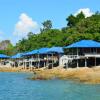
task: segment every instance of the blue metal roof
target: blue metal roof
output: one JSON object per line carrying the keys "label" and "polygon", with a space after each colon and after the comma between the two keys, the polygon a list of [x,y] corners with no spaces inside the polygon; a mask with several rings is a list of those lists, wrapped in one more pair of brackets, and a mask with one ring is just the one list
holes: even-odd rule
{"label": "blue metal roof", "polygon": [[23,54],[24,53],[18,53],[15,55],[14,55],[10,57],[14,59],[21,58],[22,58]]}
{"label": "blue metal roof", "polygon": [[33,50],[24,54],[22,55],[26,56],[36,54],[38,53],[38,50]]}
{"label": "blue metal roof", "polygon": [[50,48],[41,48],[37,50],[33,50],[22,55],[26,56],[36,54],[44,54],[48,52],[46,51]]}
{"label": "blue metal roof", "polygon": [[41,48],[39,49],[38,50],[38,54],[46,54],[50,48]]}
{"label": "blue metal roof", "polygon": [[0,58],[9,58],[9,56],[2,54],[0,54]]}
{"label": "blue metal roof", "polygon": [[49,48],[45,47],[47,48],[41,48],[37,50],[33,50],[29,52],[22,54],[25,56],[36,54],[43,54],[54,53],[52,52],[56,53],[54,52],[59,53],[64,53],[63,48],[61,47],[55,47]]}
{"label": "blue metal roof", "polygon": [[49,53],[57,52],[55,53],[64,53],[63,48],[61,47],[53,47],[49,49],[46,51]]}
{"label": "blue metal roof", "polygon": [[81,41],[74,43],[68,46],[63,47],[65,48],[100,48],[100,43],[92,40],[81,40]]}

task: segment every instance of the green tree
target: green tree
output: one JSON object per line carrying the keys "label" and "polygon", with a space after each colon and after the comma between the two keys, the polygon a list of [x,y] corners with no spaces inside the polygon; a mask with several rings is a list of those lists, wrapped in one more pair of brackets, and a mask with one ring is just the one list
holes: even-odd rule
{"label": "green tree", "polygon": [[11,44],[9,44],[6,50],[6,54],[9,55],[13,55],[15,53],[15,49],[13,45]]}
{"label": "green tree", "polygon": [[85,16],[83,12],[80,12],[80,13],[76,15],[76,17],[78,21],[78,22],[83,19],[85,19]]}
{"label": "green tree", "polygon": [[77,21],[76,17],[71,14],[68,18],[66,18],[67,23],[68,21],[67,26],[72,27],[76,25]]}
{"label": "green tree", "polygon": [[85,14],[84,16],[83,12],[81,12],[75,16],[71,14],[67,19],[66,17],[66,21],[68,21],[68,22],[67,26],[72,27],[76,26],[77,23],[83,19],[85,19]]}
{"label": "green tree", "polygon": [[47,20],[42,23],[43,27],[42,31],[46,31],[51,29],[52,28],[52,24],[51,20]]}

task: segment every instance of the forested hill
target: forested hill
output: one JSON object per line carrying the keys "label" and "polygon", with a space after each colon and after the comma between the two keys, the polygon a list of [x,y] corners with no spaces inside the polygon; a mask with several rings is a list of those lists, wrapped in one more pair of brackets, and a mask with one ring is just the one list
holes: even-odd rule
{"label": "forested hill", "polygon": [[[43,27],[43,28],[39,30],[42,31],[38,34],[33,34],[32,32],[28,33],[27,39],[25,38],[24,38],[17,43],[15,47],[10,46],[10,48],[8,48],[8,54],[14,53],[19,52],[23,52],[32,50],[37,49],[43,47],[61,46],[69,45],[70,44],[77,41],[84,39],[90,39],[98,41],[100,41],[100,13],[98,12],[97,12],[93,15],[91,17],[85,18],[84,14],[82,12],[77,15],[78,16],[71,15],[67,18],[66,19],[66,26],[61,29],[54,29],[52,26],[52,22],[51,20],[47,20],[42,23]],[[13,51],[15,52],[12,52]]]}
{"label": "forested hill", "polygon": [[8,46],[10,43],[10,41],[8,40],[3,40],[5,41],[1,41],[0,44],[0,50],[6,50]]}
{"label": "forested hill", "polygon": [[5,54],[10,55],[14,54],[14,47],[11,43],[10,40],[4,40],[0,42],[0,54]]}
{"label": "forested hill", "polygon": [[67,23],[65,27],[64,26],[61,30],[59,29],[54,29],[52,28],[52,24],[51,20],[44,21],[42,24],[43,25],[43,29],[40,30],[42,31],[38,34],[33,34],[31,31],[28,35],[28,38],[26,39],[24,38],[21,40],[16,44],[16,49],[17,47],[18,52],[31,51],[29,50],[37,49],[43,47],[61,46],[69,45],[70,44],[77,41],[84,39],[90,39],[98,41],[100,41],[100,13],[98,12],[97,12],[93,15],[91,17],[85,18],[84,14],[82,12],[77,15],[78,16],[71,15],[67,18],[66,19],[66,23]]}

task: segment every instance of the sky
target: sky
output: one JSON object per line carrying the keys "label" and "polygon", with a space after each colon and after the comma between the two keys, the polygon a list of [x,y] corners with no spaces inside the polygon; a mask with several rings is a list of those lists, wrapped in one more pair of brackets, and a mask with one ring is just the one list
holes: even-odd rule
{"label": "sky", "polygon": [[83,11],[86,17],[88,17],[90,16],[97,11],[100,11],[100,0],[0,0],[0,41],[8,39],[10,39],[13,44],[15,45],[18,41],[24,37],[26,37],[28,32],[32,31],[34,33],[39,33],[39,30],[42,26],[42,24],[40,24],[46,20],[51,20],[53,25],[53,28],[56,28],[61,29],[61,28],[66,26],[67,22],[66,23],[66,18],[71,14],[75,15],[75,16],[81,11]]}

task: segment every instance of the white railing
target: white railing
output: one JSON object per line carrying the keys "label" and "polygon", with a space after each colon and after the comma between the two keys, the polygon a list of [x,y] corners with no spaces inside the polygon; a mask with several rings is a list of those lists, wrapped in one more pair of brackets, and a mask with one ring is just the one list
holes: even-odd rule
{"label": "white railing", "polygon": [[[32,62],[39,61],[48,60],[52,60],[52,57],[47,57],[49,58],[36,58],[24,59],[23,62],[27,62],[34,61]],[[56,59],[54,58],[53,58],[54,60]]]}
{"label": "white railing", "polygon": [[85,53],[85,57],[100,57],[100,52],[99,54],[97,53]]}
{"label": "white railing", "polygon": [[77,59],[81,57],[78,55],[67,55],[68,59]]}

